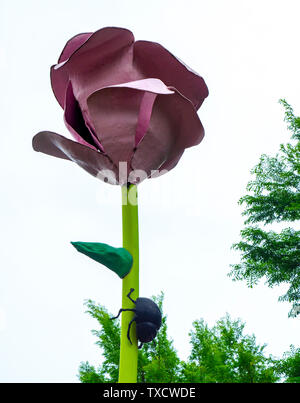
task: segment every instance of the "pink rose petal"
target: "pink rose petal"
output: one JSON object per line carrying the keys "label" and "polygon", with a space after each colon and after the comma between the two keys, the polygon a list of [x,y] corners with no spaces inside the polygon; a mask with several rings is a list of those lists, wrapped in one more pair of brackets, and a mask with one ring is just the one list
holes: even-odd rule
{"label": "pink rose petal", "polygon": [[[87,101],[88,111],[86,118],[89,121],[98,137],[105,151],[112,159],[117,166],[121,162],[130,161],[132,157],[136,144],[139,143],[145,134],[149,125],[154,99],[153,95],[163,94],[163,96],[173,96],[174,92],[168,89],[161,80],[153,79],[145,79],[143,80],[115,85],[103,88],[90,95]],[[150,96],[145,94],[150,94],[151,102],[147,102],[144,97]]]}
{"label": "pink rose petal", "polygon": [[96,151],[91,148],[62,136],[54,132],[44,131],[35,135],[33,139],[33,147],[35,151],[39,151],[55,157],[67,159],[76,163],[92,175],[97,176],[103,179],[103,175],[100,173],[105,170],[107,174],[111,171],[110,175],[106,175],[108,183],[115,184],[114,178],[117,178],[117,169],[109,159],[107,156],[98,151]]}

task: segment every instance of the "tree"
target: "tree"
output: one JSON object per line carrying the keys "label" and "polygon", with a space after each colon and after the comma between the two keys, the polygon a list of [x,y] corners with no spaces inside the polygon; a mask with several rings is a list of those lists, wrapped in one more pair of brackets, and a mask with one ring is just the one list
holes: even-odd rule
{"label": "tree", "polygon": [[232,269],[229,274],[235,280],[246,280],[249,287],[258,283],[261,278],[265,277],[268,287],[285,283],[289,285],[288,291],[278,300],[291,302],[293,305],[289,315],[294,316],[300,313],[300,231],[290,227],[285,228],[280,231],[267,230],[253,224],[261,224],[266,225],[276,222],[284,224],[290,222],[296,222],[300,217],[300,117],[295,116],[292,107],[284,100],[279,101],[285,107],[285,120],[291,133],[291,143],[281,144],[280,149],[276,156],[272,157],[264,154],[260,158],[259,162],[250,173],[255,177],[248,184],[246,189],[249,193],[239,200],[239,204],[245,206],[243,214],[246,218],[245,223],[246,227],[241,231],[241,241],[233,245],[233,249],[241,251],[241,263],[232,265]]}
{"label": "tree", "polygon": [[282,374],[285,378],[285,383],[300,383],[300,348],[295,348],[295,346],[291,345],[290,347],[290,351],[285,353],[283,357],[283,359],[278,362],[277,371],[277,372]]}
{"label": "tree", "polygon": [[215,326],[210,329],[203,320],[198,320],[193,323],[193,329],[190,334],[192,348],[188,363],[184,365],[183,373],[185,382],[216,383],[260,383],[273,382],[277,381],[279,377],[274,367],[276,360],[270,357],[265,357],[264,353],[265,345],[261,346],[257,345],[255,336],[243,335],[245,324],[238,320],[231,320],[228,314],[224,318],[220,319]]}
{"label": "tree", "polygon": [[[180,360],[173,346],[173,342],[168,338],[167,331],[166,317],[164,315],[162,325],[154,342],[145,344],[139,352],[138,363],[138,383],[156,383],[191,382],[206,383],[249,382],[253,383],[274,382],[279,379],[279,369],[277,361],[264,355],[264,346],[257,345],[254,336],[243,335],[245,324],[239,320],[233,321],[228,315],[211,328],[202,320],[198,320],[193,323],[193,329],[190,333],[190,340],[192,348],[190,356],[186,362]],[[98,337],[97,343],[103,354],[103,361],[97,370],[87,362],[81,364],[79,370],[79,380],[84,383],[94,383],[117,382],[118,376],[118,366],[120,342],[120,327],[118,322],[109,320],[110,316],[105,308],[89,300],[86,304],[90,315],[97,320],[101,327],[100,330],[92,330],[93,334]],[[162,310],[163,293],[155,300]]]}

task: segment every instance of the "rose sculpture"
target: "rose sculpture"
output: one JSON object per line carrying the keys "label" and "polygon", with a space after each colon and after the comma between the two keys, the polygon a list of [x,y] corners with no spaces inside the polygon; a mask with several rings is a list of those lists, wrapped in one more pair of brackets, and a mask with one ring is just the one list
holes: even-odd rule
{"label": "rose sculpture", "polygon": [[[160,326],[161,314],[153,302],[146,298],[139,298],[139,254],[137,186],[142,180],[164,174],[175,167],[186,148],[199,144],[204,136],[204,129],[196,112],[209,93],[204,80],[158,43],[146,41],[135,41],[131,31],[121,28],[107,27],[92,33],[82,33],[69,40],[62,51],[57,64],[51,67],[51,83],[55,97],[64,111],[64,121],[74,140],[49,131],[42,131],[33,137],[33,150],[75,162],[86,171],[108,183],[122,185],[122,220],[123,248],[117,248],[100,242],[71,242],[77,250],[114,272],[122,279],[122,306],[118,315],[122,312],[119,373],[119,382],[133,383],[137,378],[137,337],[143,343],[152,341]],[[135,320],[137,326],[130,327]]]}
{"label": "rose sculpture", "polygon": [[161,175],[175,167],[186,148],[199,144],[205,134],[197,112],[208,93],[208,89],[203,79],[158,43],[146,41],[135,41],[132,32],[124,28],[107,27],[92,33],[82,33],[69,40],[62,51],[57,64],[51,67],[51,83],[56,99],[64,110],[64,120],[75,141],[49,131],[40,132],[33,138],[33,149],[57,157],[73,161],[91,174],[112,184],[138,183],[144,179]]}

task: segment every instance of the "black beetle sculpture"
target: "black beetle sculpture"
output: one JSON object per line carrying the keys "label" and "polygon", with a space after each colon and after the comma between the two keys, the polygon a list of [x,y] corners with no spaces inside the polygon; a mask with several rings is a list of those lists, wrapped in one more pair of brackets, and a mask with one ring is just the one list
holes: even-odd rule
{"label": "black beetle sculpture", "polygon": [[121,308],[117,316],[110,319],[112,320],[118,318],[121,312],[126,311],[131,311],[135,312],[135,315],[128,325],[127,337],[132,345],[130,337],[130,330],[131,326],[134,321],[136,322],[136,327],[137,339],[141,342],[138,348],[140,349],[144,343],[152,341],[155,337],[161,325],[162,317],[160,310],[155,302],[148,298],[139,298],[135,301],[131,298],[131,294],[135,289],[131,288],[127,296],[135,305],[135,309],[125,309]]}

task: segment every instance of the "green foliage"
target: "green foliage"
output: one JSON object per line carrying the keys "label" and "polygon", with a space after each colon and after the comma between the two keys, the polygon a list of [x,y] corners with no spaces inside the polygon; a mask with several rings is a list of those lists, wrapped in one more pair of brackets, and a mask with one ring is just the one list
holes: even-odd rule
{"label": "green foliage", "polygon": [[285,378],[285,383],[300,383],[300,348],[296,349],[292,344],[290,347],[290,351],[285,353],[283,359],[278,362],[277,367],[277,371],[283,375],[286,379]]}
{"label": "green foliage", "polygon": [[248,225],[260,223],[264,225],[276,222],[294,222],[300,219],[300,118],[295,116],[291,107],[285,100],[280,100],[281,104],[285,107],[285,120],[288,124],[288,128],[292,133],[291,139],[295,140],[295,144],[289,143],[280,145],[280,152],[274,157],[262,155],[258,164],[250,173],[255,177],[247,186],[248,194],[242,197],[238,203],[246,207],[242,214],[246,217],[245,222],[246,227],[241,232],[242,241],[233,245],[233,249],[241,251],[241,264],[231,265],[232,269],[230,274],[234,280],[246,280],[249,286],[257,284],[258,280],[265,276],[267,284],[271,287],[285,282],[290,286],[286,294],[279,298],[294,304],[290,316],[295,310],[300,300],[300,232],[289,227],[279,232],[263,230],[257,226]]}
{"label": "green foliage", "polygon": [[229,315],[220,320],[210,329],[203,320],[198,320],[193,323],[193,329],[190,334],[192,348],[188,363],[184,365],[183,373],[185,382],[212,383],[262,383],[275,382],[280,378],[274,369],[275,360],[264,356],[264,350],[265,346],[256,345],[256,340],[254,335],[251,336],[243,334],[245,324],[238,320],[231,320]]}
{"label": "green foliage", "polygon": [[100,367],[98,371],[92,366],[87,362],[80,364],[79,371],[80,376],[79,377],[81,382],[84,383],[103,383],[107,382],[105,376],[105,374]]}
{"label": "green foliage", "polygon": [[120,326],[118,322],[109,319],[114,315],[110,315],[105,308],[100,305],[96,305],[92,300],[86,300],[87,312],[91,317],[95,318],[101,326],[100,330],[92,330],[92,332],[97,338],[96,344],[101,348],[104,360],[101,366],[97,370],[92,366],[87,363],[81,363],[79,371],[79,378],[82,383],[112,382],[116,382],[118,378],[118,369],[120,345]]}
{"label": "green foliage", "polygon": [[285,109],[285,121],[289,124],[288,128],[292,133],[292,138],[297,140],[300,141],[300,117],[295,117],[292,107],[283,99],[281,99],[280,102],[284,107]]}
{"label": "green foliage", "polygon": [[[182,382],[213,383],[253,383],[276,382],[284,371],[281,367],[282,363],[264,355],[264,346],[257,345],[255,337],[243,334],[245,324],[238,320],[231,320],[228,315],[220,320],[211,328],[202,320],[198,320],[193,323],[193,329],[190,333],[191,353],[186,362],[180,360],[173,346],[173,342],[168,338],[166,318],[163,314],[162,326],[154,342],[144,344],[143,348],[139,350],[138,363],[138,383],[169,383]],[[88,308],[88,313],[97,320],[100,325],[100,330],[93,331],[103,355],[103,361],[97,370],[87,362],[81,364],[79,370],[79,378],[82,383],[94,383],[117,382],[118,376],[118,371],[120,328],[118,321],[111,321],[105,308],[88,300],[86,304]],[[162,310],[163,294],[155,299]]]}

